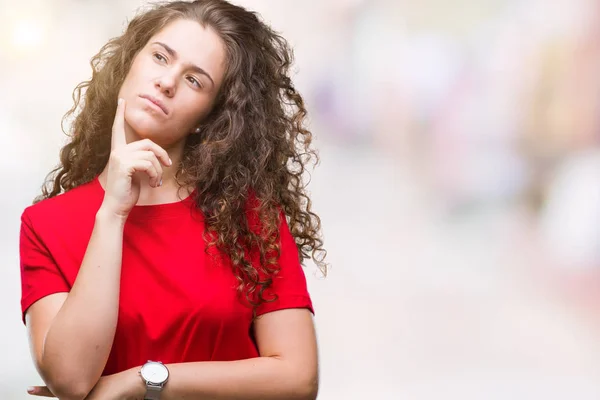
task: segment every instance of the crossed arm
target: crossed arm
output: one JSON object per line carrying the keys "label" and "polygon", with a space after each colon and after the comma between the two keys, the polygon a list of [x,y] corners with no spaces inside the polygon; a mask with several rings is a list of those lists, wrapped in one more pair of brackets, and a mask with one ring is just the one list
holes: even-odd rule
{"label": "crossed arm", "polygon": [[[290,309],[272,312],[259,317],[255,324],[255,334],[261,357],[237,361],[167,364],[170,374],[169,380],[161,395],[161,400],[181,399],[224,400],[315,399],[318,390],[317,351],[311,313],[304,309]],[[138,375],[139,367],[112,376],[100,378],[94,385],[74,385],[71,390],[62,386],[58,380],[45,380],[49,388],[40,389],[34,394],[58,397],[65,400],[76,399],[143,399],[146,388]],[[35,340],[36,316],[57,305],[67,293],[59,293],[42,299],[33,305],[27,315],[30,337]],[[42,365],[36,360],[37,367],[43,371],[48,365]],[[51,391],[58,389],[55,394]]]}
{"label": "crossed arm", "polygon": [[[107,377],[101,375],[109,355],[117,324],[118,294],[121,258],[120,245],[122,229],[99,214],[79,273],[70,293],[56,293],[40,299],[27,310],[26,320],[32,356],[36,367],[47,387],[34,394],[54,396],[65,400],[100,399],[105,400],[142,399],[146,391],[137,368]],[[307,400],[316,398],[318,383],[317,350],[312,315],[308,309],[286,309],[265,314],[258,318],[253,326],[260,357],[230,362],[203,362],[168,364],[170,376],[161,396],[163,400],[177,399],[264,400]]]}

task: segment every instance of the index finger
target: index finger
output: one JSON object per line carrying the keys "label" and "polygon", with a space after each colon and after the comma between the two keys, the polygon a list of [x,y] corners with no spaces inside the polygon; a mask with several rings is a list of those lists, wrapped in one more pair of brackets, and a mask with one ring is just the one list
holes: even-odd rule
{"label": "index finger", "polygon": [[45,386],[35,386],[28,389],[28,393],[35,396],[50,397],[55,397],[55,395]]}
{"label": "index finger", "polygon": [[125,99],[119,98],[116,112],[115,117],[112,128],[111,149],[125,146],[128,143],[126,142],[125,129],[124,115],[125,109]]}

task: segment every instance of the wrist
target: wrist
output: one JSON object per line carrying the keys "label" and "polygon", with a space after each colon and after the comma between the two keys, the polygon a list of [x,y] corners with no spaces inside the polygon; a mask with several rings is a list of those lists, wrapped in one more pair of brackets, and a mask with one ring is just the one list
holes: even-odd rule
{"label": "wrist", "polygon": [[96,221],[109,224],[115,224],[119,225],[124,226],[125,222],[127,219],[127,215],[122,215],[111,210],[107,205],[103,203],[96,213]]}
{"label": "wrist", "polygon": [[140,375],[140,371],[141,367],[135,367],[123,372],[127,375],[127,383],[126,387],[128,388],[126,395],[126,400],[137,400],[144,399],[146,392],[146,386],[143,381]]}

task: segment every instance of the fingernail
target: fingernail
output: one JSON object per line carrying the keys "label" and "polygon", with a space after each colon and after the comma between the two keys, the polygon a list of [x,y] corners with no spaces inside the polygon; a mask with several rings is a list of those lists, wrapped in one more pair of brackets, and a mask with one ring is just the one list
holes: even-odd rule
{"label": "fingernail", "polygon": [[169,157],[169,165],[172,165],[172,161]]}
{"label": "fingernail", "polygon": [[163,182],[162,178],[159,183],[159,186],[162,186]]}
{"label": "fingernail", "polygon": [[27,392],[31,393],[35,391],[35,388],[33,387],[28,387],[27,390]]}
{"label": "fingernail", "polygon": [[118,100],[118,105],[120,105],[123,101],[122,97],[121,99],[120,97]]}

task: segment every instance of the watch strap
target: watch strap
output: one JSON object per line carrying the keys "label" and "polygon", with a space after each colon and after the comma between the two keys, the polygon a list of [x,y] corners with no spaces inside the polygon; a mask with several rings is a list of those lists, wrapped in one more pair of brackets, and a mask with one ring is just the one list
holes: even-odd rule
{"label": "watch strap", "polygon": [[146,384],[146,393],[144,399],[145,400],[160,400],[160,395],[162,390],[162,386],[158,386],[154,385]]}

